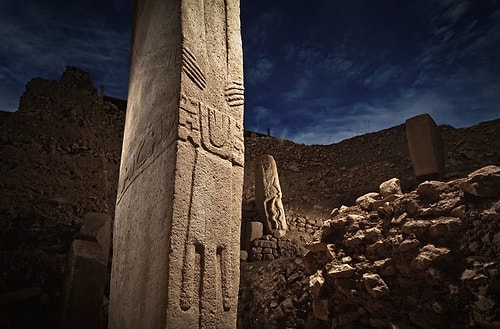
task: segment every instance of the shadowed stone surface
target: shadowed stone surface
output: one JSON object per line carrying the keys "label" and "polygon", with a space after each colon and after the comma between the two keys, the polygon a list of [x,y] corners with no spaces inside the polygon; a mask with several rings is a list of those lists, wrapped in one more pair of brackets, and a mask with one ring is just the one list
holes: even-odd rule
{"label": "shadowed stone surface", "polygon": [[102,303],[104,292],[107,267],[101,246],[97,242],[89,241],[75,240],[72,244],[69,258],[67,278],[66,281],[60,327],[64,329],[69,328],[81,329],[94,328],[102,328]]}
{"label": "shadowed stone surface", "polygon": [[263,155],[258,162],[255,175],[255,199],[257,211],[261,220],[263,221],[265,233],[271,234],[278,238],[284,236],[288,228],[285,216],[284,208],[282,202],[282,195],[276,163],[274,159],[271,155]]}
{"label": "shadowed stone surface", "polygon": [[80,230],[79,237],[82,240],[98,242],[102,249],[103,254],[105,263],[107,265],[109,256],[111,240],[111,221],[108,215],[103,213],[87,213],[84,217],[82,226]]}
{"label": "shadowed stone surface", "polygon": [[445,159],[441,134],[438,126],[429,114],[422,114],[408,119],[405,123],[409,149],[413,168],[418,181],[431,180],[429,179],[441,180],[445,174]]}
{"label": "shadowed stone surface", "polygon": [[128,104],[115,218],[113,263],[110,302],[109,327],[113,329],[142,328],[235,328],[239,274],[239,248],[244,146],[242,125],[243,115],[243,73],[238,0],[173,1],[143,0],[136,3]]}

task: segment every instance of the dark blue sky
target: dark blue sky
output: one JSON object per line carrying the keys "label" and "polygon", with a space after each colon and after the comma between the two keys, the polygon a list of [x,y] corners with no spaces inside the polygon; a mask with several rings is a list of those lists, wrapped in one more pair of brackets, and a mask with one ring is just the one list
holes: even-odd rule
{"label": "dark blue sky", "polygon": [[[367,132],[376,131],[403,123],[409,117],[426,112],[430,113],[438,123],[464,127],[500,117],[500,0],[317,0],[313,1],[277,0],[241,0],[245,74],[245,128],[261,132],[271,129],[272,135],[307,144],[327,144]],[[58,79],[66,65],[74,65],[93,73],[96,87],[103,84],[108,95],[125,98],[127,93],[132,1],[114,0],[89,1],[72,4],[68,1],[4,0],[0,4],[0,110],[15,110],[27,81],[36,76]]]}

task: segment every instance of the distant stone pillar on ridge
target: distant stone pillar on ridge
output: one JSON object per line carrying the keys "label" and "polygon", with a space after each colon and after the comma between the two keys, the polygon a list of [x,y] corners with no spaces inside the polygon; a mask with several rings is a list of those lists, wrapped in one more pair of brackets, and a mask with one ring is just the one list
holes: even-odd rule
{"label": "distant stone pillar on ridge", "polygon": [[114,226],[113,255],[109,316],[109,329],[236,328],[237,302],[239,278],[239,249],[244,152],[243,133],[243,69],[238,0],[136,0],[128,102]]}
{"label": "distant stone pillar on ridge", "polygon": [[405,124],[409,150],[415,175],[418,181],[431,180],[440,180],[444,178],[445,172],[445,158],[440,129],[429,114],[423,114],[407,119]]}

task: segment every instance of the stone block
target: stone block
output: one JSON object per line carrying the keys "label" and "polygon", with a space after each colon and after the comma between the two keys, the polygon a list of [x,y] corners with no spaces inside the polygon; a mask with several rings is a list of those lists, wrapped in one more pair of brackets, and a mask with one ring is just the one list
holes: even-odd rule
{"label": "stone block", "polygon": [[500,167],[498,166],[491,165],[482,168],[471,173],[468,176],[460,185],[460,187],[463,191],[468,193],[479,197],[494,198],[500,196]]}
{"label": "stone block", "polygon": [[405,122],[408,145],[413,168],[418,181],[431,180],[442,180],[445,174],[445,158],[440,129],[429,114],[422,114],[409,119]]}
{"label": "stone block", "polygon": [[242,225],[242,238],[241,245],[243,250],[245,250],[249,251],[252,245],[252,241],[255,241],[260,238],[263,237],[263,225],[261,222],[255,221],[249,221],[251,222],[247,222]]}
{"label": "stone block", "polygon": [[64,290],[61,318],[61,329],[69,328],[74,329],[103,328],[102,303],[103,305],[104,289],[106,284],[107,264],[100,245],[96,242],[89,241],[75,240],[72,244],[70,252]]}
{"label": "stone block", "polygon": [[87,213],[84,217],[82,226],[79,233],[78,238],[82,240],[98,242],[102,249],[106,265],[108,261],[111,242],[111,220],[110,216],[104,213]]}

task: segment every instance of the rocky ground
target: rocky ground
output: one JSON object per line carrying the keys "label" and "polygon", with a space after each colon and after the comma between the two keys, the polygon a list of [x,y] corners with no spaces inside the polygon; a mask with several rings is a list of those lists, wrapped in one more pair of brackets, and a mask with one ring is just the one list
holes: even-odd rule
{"label": "rocky ground", "polygon": [[[498,198],[472,197],[458,187],[460,180],[483,166],[500,164],[500,119],[463,129],[441,126],[446,158],[447,177],[431,200],[417,192],[421,189],[413,176],[403,125],[325,146],[307,146],[272,137],[249,137],[245,139],[246,152],[243,223],[255,219],[253,181],[255,161],[261,154],[272,154],[277,162],[286,213],[291,229],[284,241],[273,241],[271,237],[263,237],[267,244],[287,245],[290,252],[271,261],[241,262],[241,276],[239,328],[367,328],[374,327],[411,328],[441,328],[444,319],[457,328],[498,328],[498,296]],[[56,328],[68,250],[80,227],[85,214],[90,212],[113,213],[124,119],[124,113],[106,98],[98,97],[89,73],[69,67],[58,82],[36,78],[29,82],[18,112],[0,114],[0,328]],[[379,184],[394,177],[399,178],[403,196],[390,202],[394,210],[365,210],[355,200],[369,192],[379,192]],[[453,227],[445,236],[432,236],[430,232],[441,232],[441,227]],[[346,267],[350,277],[335,277],[336,270]],[[433,258],[430,263],[414,261],[421,255]],[[439,207],[449,203],[457,207],[443,210]]]}
{"label": "rocky ground", "polygon": [[242,279],[241,313],[243,318],[241,328],[465,328],[500,328],[500,265],[498,256],[500,251],[500,167],[489,166],[472,173],[468,177],[447,182],[429,181],[421,183],[414,191],[403,194],[396,179],[397,188],[386,189],[383,184],[378,192],[373,192],[358,198],[355,206],[336,208],[306,245],[308,251],[305,256],[280,262],[243,264]]}

